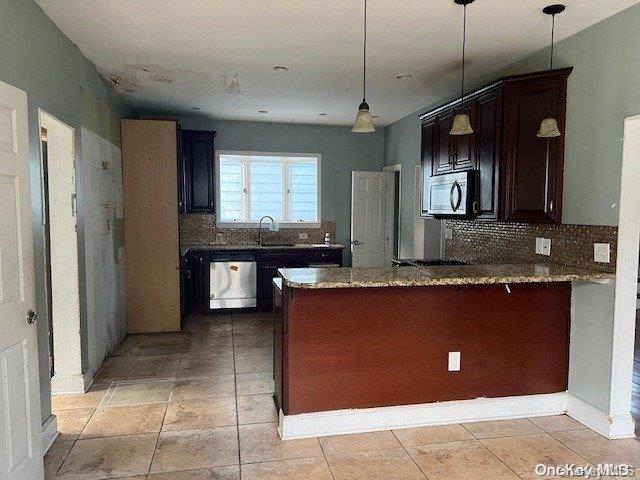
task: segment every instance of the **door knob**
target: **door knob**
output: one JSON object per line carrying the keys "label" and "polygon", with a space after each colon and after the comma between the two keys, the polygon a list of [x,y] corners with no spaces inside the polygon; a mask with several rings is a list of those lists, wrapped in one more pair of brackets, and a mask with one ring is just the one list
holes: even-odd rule
{"label": "door knob", "polygon": [[351,241],[352,245],[362,245],[363,243],[356,239],[357,240],[353,240],[352,243]]}
{"label": "door knob", "polygon": [[37,313],[30,309],[29,309],[27,313],[27,322],[28,324],[32,324],[36,321],[37,317]]}

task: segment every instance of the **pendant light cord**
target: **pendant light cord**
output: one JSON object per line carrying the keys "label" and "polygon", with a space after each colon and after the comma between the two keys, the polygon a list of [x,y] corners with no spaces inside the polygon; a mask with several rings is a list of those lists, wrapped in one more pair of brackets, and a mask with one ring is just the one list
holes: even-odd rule
{"label": "pendant light cord", "polygon": [[462,104],[464,100],[464,91],[465,69],[465,64],[466,42],[466,10],[467,6],[466,3],[463,7],[463,33],[462,56],[462,66],[461,89],[461,107],[462,109]]}
{"label": "pendant light cord", "polygon": [[550,63],[550,71],[554,70],[553,69],[554,46],[554,40],[555,20],[555,14],[553,14],[552,16],[552,20],[551,41],[551,49],[550,56],[551,54]]}
{"label": "pendant light cord", "polygon": [[366,56],[367,34],[367,0],[364,0],[364,37],[363,60],[363,102],[365,102],[366,96]]}

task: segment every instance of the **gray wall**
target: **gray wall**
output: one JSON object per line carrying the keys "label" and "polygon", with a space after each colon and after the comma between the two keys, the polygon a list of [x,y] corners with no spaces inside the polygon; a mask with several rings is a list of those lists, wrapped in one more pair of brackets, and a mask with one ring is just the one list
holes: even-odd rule
{"label": "gray wall", "polygon": [[[640,42],[640,5],[636,5],[559,43],[556,49],[555,66],[574,66],[568,85],[563,210],[563,223],[617,225],[622,147],[623,120],[625,116],[640,113],[640,51],[637,47]],[[609,405],[609,396],[613,299],[613,286],[579,286],[573,290],[572,349],[572,370],[570,376],[570,389],[584,400],[606,412]],[[412,166],[419,162],[420,138],[418,114],[434,106],[427,106],[387,127],[385,147],[385,164],[400,163]],[[500,76],[548,69],[549,52],[548,47],[478,83],[482,84]],[[409,199],[403,202],[403,233],[411,234],[409,210],[413,204]],[[407,193],[412,183],[405,178],[403,187]],[[408,168],[402,171],[413,172]]]}
{"label": "gray wall", "polygon": [[[39,313],[38,330],[42,419],[46,419],[51,414],[50,395],[50,382],[48,368],[48,321],[46,307],[44,280],[43,232],[41,222],[42,200],[40,186],[40,158],[38,112],[38,107],[76,129],[77,185],[82,183],[80,132],[81,118],[80,87],[103,102],[119,116],[131,115],[132,111],[109,86],[104,83],[93,65],[55,25],[32,0],[0,0],[0,43],[2,50],[0,57],[0,80],[26,91],[28,96],[29,114],[30,156],[36,291],[36,306]],[[81,306],[83,318],[83,335],[86,341],[86,309],[85,276],[83,262],[80,262],[81,296]],[[84,227],[80,223],[78,228],[79,246],[79,258],[84,259]],[[78,187],[78,221],[82,222],[82,189]],[[88,364],[86,348],[83,352],[83,367]]]}
{"label": "gray wall", "polygon": [[[345,126],[322,126],[318,125],[250,122],[216,120],[195,116],[183,116],[180,121],[183,129],[215,130],[217,134],[216,139],[216,150],[231,150],[318,153],[322,154],[321,173],[321,214],[323,220],[332,220],[336,222],[337,241],[345,245],[345,263],[350,264],[349,241],[350,237],[351,181],[351,170],[380,171],[383,165],[384,129],[379,128],[374,134],[355,134],[350,132],[350,128]],[[156,112],[147,116],[163,116]]]}

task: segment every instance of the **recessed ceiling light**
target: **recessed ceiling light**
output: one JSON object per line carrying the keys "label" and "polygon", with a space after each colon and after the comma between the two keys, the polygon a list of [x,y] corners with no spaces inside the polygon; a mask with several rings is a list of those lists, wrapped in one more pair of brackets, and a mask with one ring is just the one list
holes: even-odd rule
{"label": "recessed ceiling light", "polygon": [[317,115],[322,116],[326,116],[329,114],[325,113],[320,113]]}
{"label": "recessed ceiling light", "polygon": [[259,113],[265,114],[269,112],[266,110],[258,110],[258,114]]}
{"label": "recessed ceiling light", "polygon": [[288,71],[290,67],[277,65],[272,68],[276,71]]}
{"label": "recessed ceiling light", "polygon": [[394,76],[394,77],[399,80],[406,80],[411,79],[413,78],[413,74],[405,73],[399,73]]}

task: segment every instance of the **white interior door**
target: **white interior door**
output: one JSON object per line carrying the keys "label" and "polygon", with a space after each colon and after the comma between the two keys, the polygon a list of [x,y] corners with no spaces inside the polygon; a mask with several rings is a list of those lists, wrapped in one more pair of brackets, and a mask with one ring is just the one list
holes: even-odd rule
{"label": "white interior door", "polygon": [[0,81],[0,480],[43,479],[41,440],[41,427],[35,315],[32,233],[30,197],[27,109],[27,97],[25,92]]}
{"label": "white interior door", "polygon": [[386,172],[367,172],[353,171],[352,177],[351,247],[352,255],[352,266],[357,267],[379,267],[388,266],[385,249],[387,237],[386,218],[386,197],[387,193],[386,180]]}

